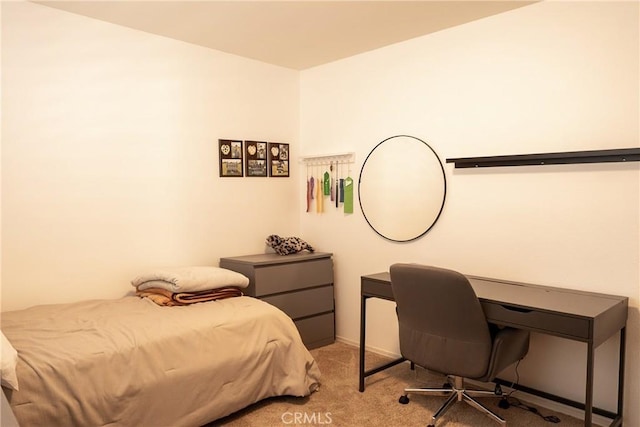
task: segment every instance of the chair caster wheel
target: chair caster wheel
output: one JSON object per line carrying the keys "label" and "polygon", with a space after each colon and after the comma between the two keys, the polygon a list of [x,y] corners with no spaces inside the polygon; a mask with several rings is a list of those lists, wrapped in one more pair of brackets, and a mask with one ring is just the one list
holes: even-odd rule
{"label": "chair caster wheel", "polygon": [[435,425],[434,424],[430,424],[426,427],[435,427]]}
{"label": "chair caster wheel", "polygon": [[399,398],[399,403],[402,404],[407,404],[409,403],[409,399],[407,395],[404,395]]}

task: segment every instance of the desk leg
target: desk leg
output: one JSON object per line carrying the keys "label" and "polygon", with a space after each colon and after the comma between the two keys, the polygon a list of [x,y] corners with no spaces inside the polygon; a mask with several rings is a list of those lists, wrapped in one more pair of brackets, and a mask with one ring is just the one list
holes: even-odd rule
{"label": "desk leg", "polygon": [[585,408],[584,421],[585,427],[592,427],[593,398],[594,378],[594,346],[592,341],[587,343],[587,364],[586,381],[585,404]]}
{"label": "desk leg", "polygon": [[360,330],[360,336],[359,359],[359,391],[362,392],[364,391],[365,372],[365,346],[366,312],[366,303],[367,297],[361,295],[361,307]]}
{"label": "desk leg", "polygon": [[620,338],[619,361],[619,370],[618,387],[618,391],[617,414],[619,419],[622,420],[623,412],[624,383],[625,366],[626,348],[626,326],[620,330]]}
{"label": "desk leg", "polygon": [[[380,372],[405,361],[403,357],[393,360],[382,365],[368,370],[365,369],[365,354],[366,338],[365,334],[366,324],[366,303],[369,296],[361,296],[361,308],[360,331],[359,365],[359,391],[364,393],[365,387],[365,379],[366,377]],[[411,368],[412,370],[416,367],[413,362],[411,362]]]}

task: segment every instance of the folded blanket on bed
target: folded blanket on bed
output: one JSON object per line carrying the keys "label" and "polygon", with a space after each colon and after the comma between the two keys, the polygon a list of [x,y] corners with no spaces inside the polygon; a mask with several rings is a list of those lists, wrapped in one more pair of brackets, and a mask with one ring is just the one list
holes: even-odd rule
{"label": "folded blanket on bed", "polygon": [[158,288],[165,289],[172,292],[192,292],[203,291],[227,287],[234,287],[243,288],[248,286],[249,280],[246,276],[231,270],[218,267],[204,266],[193,266],[191,267],[182,267],[157,269],[134,278],[131,283],[139,291],[151,288]]}
{"label": "folded blanket on bed", "polygon": [[234,287],[228,287],[194,292],[186,292],[174,293],[161,288],[151,288],[136,291],[136,296],[145,297],[162,306],[179,306],[228,298],[233,297],[238,297],[243,295],[242,291],[238,288]]}

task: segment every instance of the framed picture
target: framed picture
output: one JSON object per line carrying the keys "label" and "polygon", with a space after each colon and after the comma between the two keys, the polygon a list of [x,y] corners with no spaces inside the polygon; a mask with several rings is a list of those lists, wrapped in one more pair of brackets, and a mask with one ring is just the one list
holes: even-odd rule
{"label": "framed picture", "polygon": [[243,177],[243,144],[241,140],[237,140],[219,139],[220,177]]}
{"label": "framed picture", "polygon": [[267,142],[253,141],[245,141],[245,157],[246,177],[267,177]]}
{"label": "framed picture", "polygon": [[269,169],[269,176],[274,177],[289,177],[289,144],[279,143],[268,143]]}

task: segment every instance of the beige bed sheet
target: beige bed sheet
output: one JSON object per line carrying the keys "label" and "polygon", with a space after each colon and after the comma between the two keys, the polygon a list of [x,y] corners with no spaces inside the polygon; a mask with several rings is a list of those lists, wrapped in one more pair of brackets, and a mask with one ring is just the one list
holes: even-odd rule
{"label": "beige bed sheet", "polygon": [[10,404],[21,426],[199,426],[232,413],[264,398],[280,395],[306,396],[318,388],[320,373],[315,361],[302,343],[294,323],[278,309],[257,299],[244,296],[186,306],[162,307],[146,299],[131,297],[115,300],[86,301],[72,304],[38,306],[24,310],[2,313],[2,329],[19,353],[17,372],[20,390],[9,393]]}

